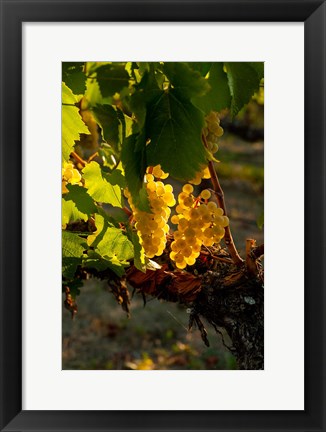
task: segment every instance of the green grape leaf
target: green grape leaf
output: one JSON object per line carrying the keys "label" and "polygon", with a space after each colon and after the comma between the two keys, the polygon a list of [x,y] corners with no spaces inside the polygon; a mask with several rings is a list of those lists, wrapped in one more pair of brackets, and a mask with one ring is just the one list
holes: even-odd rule
{"label": "green grape leaf", "polygon": [[125,65],[118,64],[112,63],[114,64],[108,64],[101,66],[96,69],[97,76],[97,80],[100,88],[101,93],[103,97],[112,97],[115,93],[119,93],[124,87],[128,87],[129,83],[129,74],[125,69]]}
{"label": "green grape leaf", "polygon": [[111,181],[116,182],[117,180],[116,178],[112,178],[110,174],[106,173],[101,169],[100,165],[96,162],[92,161],[84,167],[82,171],[85,182],[85,186],[89,195],[96,201],[98,202],[110,204],[117,207],[122,207],[122,200],[121,187],[116,184],[112,184]]}
{"label": "green grape leaf", "polygon": [[87,79],[86,84],[86,90],[85,95],[83,100],[86,100],[86,107],[90,108],[103,103],[103,99],[101,93],[99,85],[95,77],[91,78],[91,77]]}
{"label": "green grape leaf", "polygon": [[86,77],[84,73],[84,62],[62,62],[62,81],[71,89],[74,94],[84,94],[86,87]]}
{"label": "green grape leaf", "polygon": [[232,116],[237,115],[240,110],[248,103],[253,95],[259,88],[261,76],[261,68],[254,63],[244,62],[237,62],[231,63],[225,63],[227,71],[228,82],[232,98],[231,103],[231,112]]}
{"label": "green grape leaf", "polygon": [[146,259],[143,247],[140,243],[140,240],[138,235],[135,231],[130,228],[127,228],[127,234],[133,245],[134,249],[134,264],[136,268],[145,273],[146,271]]}
{"label": "green grape leaf", "polygon": [[179,97],[183,96],[182,97],[186,99],[190,99],[196,96],[203,96],[210,88],[205,78],[201,76],[200,72],[191,68],[187,63],[177,62],[168,62],[164,64],[163,71],[168,78],[174,89],[178,90]]}
{"label": "green grape leaf", "polygon": [[127,186],[132,198],[133,203],[139,210],[150,212],[150,208],[146,188],[144,182],[144,177],[147,165],[145,152],[146,150],[146,143],[143,135],[139,134],[134,134],[126,138],[122,146],[121,159],[125,173],[125,177]]}
{"label": "green grape leaf", "polygon": [[112,185],[117,185],[121,187],[119,188],[125,188],[126,186],[126,180],[121,170],[117,168],[116,169],[111,172],[112,173],[107,173],[103,170],[104,171],[103,174],[108,180]]}
{"label": "green grape leaf", "polygon": [[125,124],[125,131],[123,135],[124,139],[132,134],[132,129],[134,121],[133,122],[132,118],[124,114]]}
{"label": "green grape leaf", "polygon": [[263,77],[264,79],[264,62],[248,62],[248,63],[256,72],[259,79],[260,81]]}
{"label": "green grape leaf", "polygon": [[[122,140],[122,123],[121,116],[113,106],[105,104],[106,105],[98,105],[93,107],[92,111],[97,122],[102,129],[102,134],[103,138],[113,149],[116,153],[120,151],[120,148]],[[124,127],[125,129],[125,122]]]}
{"label": "green grape leaf", "polygon": [[223,63],[213,63],[209,71],[209,76],[207,81],[210,86],[210,90],[202,97],[197,97],[192,99],[193,103],[207,114],[211,111],[219,111],[225,108],[229,108],[231,103],[231,97],[227,76],[223,69]]}
{"label": "green grape leaf", "polygon": [[83,264],[87,267],[93,267],[100,271],[103,271],[109,268],[115,272],[120,277],[124,272],[124,268],[130,264],[127,260],[132,259],[134,252],[132,242],[127,237],[119,228],[113,227],[105,215],[96,214],[95,217],[96,232],[88,236],[87,240],[87,244],[93,248],[89,250],[87,258],[86,257]]}
{"label": "green grape leaf", "polygon": [[87,237],[87,244],[93,248],[95,248],[100,241],[102,240],[108,226],[112,226],[105,214],[95,214],[95,223],[96,231],[91,234]]}
{"label": "green grape leaf", "polygon": [[145,72],[150,70],[150,66],[151,67],[149,62],[138,62],[140,63],[136,64],[135,69],[138,69],[141,76],[144,75]]}
{"label": "green grape leaf", "polygon": [[202,129],[204,125],[204,114],[199,110],[189,101],[183,99],[179,94],[177,90],[172,89],[168,92],[164,90],[159,97],[148,107],[146,122],[146,138],[150,139],[150,143],[146,146],[146,151],[148,166],[161,164],[163,170],[170,173],[174,177],[181,180],[188,180],[194,177],[196,174],[206,162],[206,152],[201,140]]}
{"label": "green grape leaf", "polygon": [[193,69],[199,71],[201,75],[205,77],[209,71],[211,67],[212,63],[210,62],[188,62],[187,64]]}
{"label": "green grape leaf", "polygon": [[84,187],[76,185],[67,184],[67,188],[70,192],[63,197],[67,201],[72,200],[76,206],[79,211],[85,214],[90,215],[96,212],[97,208],[93,200]]}
{"label": "green grape leaf", "polygon": [[62,82],[62,159],[67,162],[69,161],[69,157],[74,148],[75,141],[80,140],[80,134],[82,133],[89,134],[89,130],[80,117],[78,108],[74,106],[78,101],[78,99],[66,85]]}
{"label": "green grape leaf", "polygon": [[125,272],[125,267],[129,265],[129,262],[123,262],[119,261],[116,257],[104,257],[94,251],[90,250],[87,257],[83,261],[83,266],[87,268],[94,268],[98,271],[104,271],[108,269],[108,268],[112,270],[118,277],[122,277]]}
{"label": "green grape leaf", "polygon": [[87,214],[80,211],[77,207],[75,202],[71,200],[67,200],[66,197],[62,199],[62,225],[65,226],[69,223],[80,220],[84,220],[85,222],[89,219]]}
{"label": "green grape leaf", "polygon": [[107,227],[102,239],[97,245],[95,251],[102,256],[106,256],[111,258],[116,257],[120,261],[124,262],[134,257],[134,248],[132,243],[123,232],[121,229],[113,227]]}
{"label": "green grape leaf", "polygon": [[77,104],[80,100],[81,98],[80,94],[79,96],[74,94],[70,88],[63,82],[62,83],[62,104],[73,105]]}
{"label": "green grape leaf", "polygon": [[158,85],[153,67],[152,67],[150,71],[145,71],[140,83],[135,86],[135,92],[130,98],[129,104],[131,109],[135,115],[137,120],[138,128],[141,129],[145,123],[146,113],[146,106],[158,96],[160,95],[161,91]]}
{"label": "green grape leaf", "polygon": [[62,268],[63,276],[69,279],[73,279],[78,265],[81,265],[82,261],[83,254],[85,249],[85,241],[80,237],[76,234],[66,231],[62,231]]}
{"label": "green grape leaf", "polygon": [[93,75],[97,70],[100,67],[106,65],[110,65],[113,63],[108,61],[103,62],[103,61],[101,62],[86,62],[85,65],[86,74],[89,76],[89,75]]}

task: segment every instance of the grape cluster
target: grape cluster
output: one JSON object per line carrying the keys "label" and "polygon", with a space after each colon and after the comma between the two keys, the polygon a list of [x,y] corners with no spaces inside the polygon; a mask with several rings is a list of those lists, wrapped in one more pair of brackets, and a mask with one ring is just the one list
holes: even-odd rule
{"label": "grape cluster", "polygon": [[213,111],[211,111],[206,117],[205,119],[206,123],[206,127],[204,128],[204,132],[206,139],[208,150],[213,154],[217,152],[218,150],[218,140],[223,134],[223,129],[220,125],[220,120],[217,113]]}
{"label": "grape cluster", "polygon": [[77,184],[81,185],[81,176],[80,172],[76,169],[72,163],[64,162],[62,170],[62,194],[68,193],[70,191],[66,188],[67,183],[73,184]]}
{"label": "grape cluster", "polygon": [[145,177],[145,182],[152,213],[148,213],[137,209],[133,203],[129,191],[125,189],[125,195],[128,199],[129,204],[133,213],[133,217],[141,245],[143,246],[146,256],[149,258],[162,255],[166,245],[166,236],[169,231],[168,219],[171,213],[171,209],[176,203],[173,193],[173,187],[169,184],[165,184],[159,179],[166,179],[169,174],[163,172],[159,164],[148,171]]}
{"label": "grape cluster", "polygon": [[228,217],[223,215],[223,210],[216,205],[213,201],[208,201],[211,196],[210,191],[206,189],[202,191],[199,197],[195,198],[193,194],[194,189],[191,184],[185,184],[181,192],[178,197],[178,204],[176,208],[177,214],[171,217],[171,222],[177,225],[177,229],[174,233],[174,240],[171,244],[170,259],[175,262],[177,268],[183,269],[188,265],[194,265],[203,245],[208,247],[214,244],[218,244],[224,236],[225,232],[224,228],[229,225],[229,221]]}

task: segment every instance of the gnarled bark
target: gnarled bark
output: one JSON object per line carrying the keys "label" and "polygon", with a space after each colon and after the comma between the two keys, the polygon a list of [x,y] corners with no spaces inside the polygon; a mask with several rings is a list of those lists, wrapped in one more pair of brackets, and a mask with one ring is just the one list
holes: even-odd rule
{"label": "gnarled bark", "polygon": [[[231,350],[238,362],[239,369],[253,369],[255,370],[264,368],[264,292],[261,278],[247,278],[245,273],[234,273],[234,279],[239,279],[230,287],[224,285],[224,280],[218,273],[214,273],[205,275],[203,283],[203,287],[195,303],[194,308],[197,313],[205,318],[216,330],[221,329],[225,329],[232,342]],[[231,277],[228,274],[226,278]]]}
{"label": "gnarled bark", "polygon": [[256,258],[254,244],[251,240],[248,244],[248,253],[246,261],[241,268],[224,259],[222,261],[214,260],[214,270],[201,268],[201,274],[184,272],[171,271],[166,264],[159,270],[143,273],[132,267],[127,274],[127,280],[136,290],[144,295],[148,294],[158,298],[181,303],[192,310],[190,317],[190,328],[195,321],[202,335],[204,342],[208,344],[205,329],[200,319],[201,316],[212,325],[219,334],[222,328],[227,332],[232,342],[230,349],[236,358],[240,369],[251,369],[258,370],[264,368],[264,300],[263,271],[260,261]]}
{"label": "gnarled bark", "polygon": [[264,369],[264,297],[263,272],[259,257],[263,250],[261,246],[255,249],[255,243],[251,240],[247,241],[247,256],[241,267],[234,265],[226,251],[221,250],[219,255],[214,255],[213,265],[204,253],[198,261],[197,265],[193,267],[191,272],[182,271],[171,268],[169,262],[161,263],[161,268],[154,270],[148,270],[144,273],[132,266],[128,270],[125,278],[119,278],[110,269],[100,272],[90,268],[85,271],[99,278],[107,280],[111,291],[124,310],[129,313],[130,296],[126,283],[132,287],[146,300],[146,295],[173,302],[177,302],[191,309],[189,327],[196,323],[201,333],[203,341],[208,345],[207,334],[201,318],[205,319],[219,334],[223,329],[227,332],[232,344],[229,348],[237,360],[239,369],[254,370]]}

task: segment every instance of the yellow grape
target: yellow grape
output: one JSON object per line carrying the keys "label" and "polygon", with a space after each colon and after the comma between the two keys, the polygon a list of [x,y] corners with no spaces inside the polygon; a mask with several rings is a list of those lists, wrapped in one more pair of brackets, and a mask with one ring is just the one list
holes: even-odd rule
{"label": "yellow grape", "polygon": [[184,232],[184,234],[186,238],[190,238],[195,237],[196,233],[196,231],[195,230],[191,228],[187,228]]}
{"label": "yellow grape", "polygon": [[177,244],[175,240],[174,242],[171,243],[171,250],[174,252],[178,252],[180,249]]}
{"label": "yellow grape", "polygon": [[208,200],[211,196],[211,192],[208,190],[206,189],[201,192],[201,197],[206,200],[207,198]]}
{"label": "yellow grape", "polygon": [[174,261],[177,254],[177,252],[171,251],[169,255],[170,259]]}
{"label": "yellow grape", "polygon": [[192,247],[196,244],[197,240],[196,237],[188,237],[185,239],[187,244],[188,245]]}
{"label": "yellow grape", "polygon": [[169,233],[170,229],[169,225],[167,224],[166,223],[163,227],[163,230],[166,234]]}
{"label": "yellow grape", "polygon": [[64,178],[68,181],[73,178],[73,171],[72,169],[68,169],[68,168],[64,170],[64,175],[63,173]]}
{"label": "yellow grape", "polygon": [[204,215],[209,214],[209,211],[206,205],[203,204],[199,206],[197,212],[198,210],[199,215],[202,217]]}
{"label": "yellow grape", "polygon": [[192,208],[189,213],[190,219],[196,219],[201,215],[198,213],[198,209],[196,208]]}
{"label": "yellow grape", "polygon": [[182,189],[183,192],[190,195],[191,194],[193,193],[194,189],[192,185],[190,184],[185,184]]}
{"label": "yellow grape", "polygon": [[189,197],[189,195],[187,193],[183,192],[181,192],[178,196],[178,200],[179,204],[183,203],[185,199]]}
{"label": "yellow grape", "polygon": [[181,250],[182,255],[185,257],[190,257],[192,253],[192,248],[189,246],[187,246]]}
{"label": "yellow grape", "polygon": [[195,252],[199,253],[201,249],[201,244],[197,243],[192,246],[193,253]]}
{"label": "yellow grape", "polygon": [[223,209],[218,207],[215,209],[214,210],[214,214],[218,216],[222,216],[224,213]]}
{"label": "yellow grape", "polygon": [[193,198],[189,196],[190,197],[185,198],[184,203],[183,201],[184,206],[188,207],[192,207],[193,203],[194,205],[194,200]]}
{"label": "yellow grape", "polygon": [[205,229],[203,234],[205,234],[203,235],[207,238],[212,238],[213,236],[213,232],[212,228],[209,227]]}
{"label": "yellow grape", "polygon": [[156,190],[156,185],[154,181],[152,181],[148,183],[147,186],[147,190],[150,192],[155,192]]}
{"label": "yellow grape", "polygon": [[176,245],[178,249],[179,250],[180,250],[187,246],[187,244],[185,240],[183,239],[179,239],[176,241]]}
{"label": "yellow grape", "polygon": [[175,231],[177,232],[174,232],[174,239],[177,240],[183,237],[183,233],[179,231]]}
{"label": "yellow grape", "polygon": [[156,165],[158,166],[153,167],[152,172],[153,176],[155,176],[157,178],[161,178],[161,177],[163,174],[163,170],[162,170],[160,165]]}
{"label": "yellow grape", "polygon": [[158,237],[153,237],[152,240],[152,244],[156,246],[159,246],[160,244],[160,238]]}
{"label": "yellow grape", "polygon": [[196,258],[192,256],[188,257],[186,257],[185,260],[186,264],[190,266],[195,264],[196,260]]}
{"label": "yellow grape", "polygon": [[179,223],[179,216],[177,215],[173,215],[171,218],[171,222],[176,225]]}
{"label": "yellow grape", "polygon": [[183,218],[179,219],[179,229],[184,230],[188,227],[188,223],[187,219]]}
{"label": "yellow grape", "polygon": [[184,260],[184,258],[182,254],[178,253],[175,257],[175,262],[178,263],[182,263]]}
{"label": "yellow grape", "polygon": [[216,132],[215,132],[217,137],[221,137],[223,135],[224,131],[222,127],[218,127],[220,128],[217,128]]}
{"label": "yellow grape", "polygon": [[214,240],[215,239],[211,238],[204,237],[203,241],[203,245],[207,247],[209,247],[213,245],[214,244]]}
{"label": "yellow grape", "polygon": [[176,265],[176,267],[180,269],[184,269],[187,265],[186,261],[185,260],[181,262],[177,262]]}
{"label": "yellow grape", "polygon": [[65,194],[69,192],[69,191],[66,186],[67,184],[68,183],[64,180],[62,180],[62,194]]}
{"label": "yellow grape", "polygon": [[218,121],[219,124],[219,118],[216,112],[215,111],[211,111],[206,117],[205,119],[207,123],[213,123]]}
{"label": "yellow grape", "polygon": [[[62,172],[62,181],[64,181],[66,186],[67,183],[74,184],[72,185],[78,184],[82,185],[81,181],[81,177],[82,179],[80,172],[76,169],[72,163],[67,163],[66,161],[63,165]],[[67,193],[68,191],[67,187],[63,188],[61,188],[65,191],[63,193]],[[67,188],[67,192],[65,190]]]}
{"label": "yellow grape", "polygon": [[204,223],[208,223],[211,222],[212,218],[210,214],[211,213],[206,213],[202,215],[202,220]]}
{"label": "yellow grape", "polygon": [[208,167],[207,167],[203,170],[202,174],[202,178],[204,179],[208,179],[211,178],[210,172]]}
{"label": "yellow grape", "polygon": [[165,190],[164,186],[159,185],[159,187],[157,184],[156,191],[156,192],[158,196],[162,196],[165,192]]}
{"label": "yellow grape", "polygon": [[224,222],[223,216],[215,216],[214,219],[214,221],[216,225],[220,225],[222,226]]}
{"label": "yellow grape", "polygon": [[215,212],[217,208],[217,206],[215,202],[210,201],[210,202],[207,203],[207,209],[212,212]]}
{"label": "yellow grape", "polygon": [[184,209],[184,207],[180,205],[177,205],[176,208],[176,212],[180,214],[182,214]]}
{"label": "yellow grape", "polygon": [[147,181],[147,182],[151,183],[149,182],[154,182],[154,176],[151,174],[145,174],[145,178]]}

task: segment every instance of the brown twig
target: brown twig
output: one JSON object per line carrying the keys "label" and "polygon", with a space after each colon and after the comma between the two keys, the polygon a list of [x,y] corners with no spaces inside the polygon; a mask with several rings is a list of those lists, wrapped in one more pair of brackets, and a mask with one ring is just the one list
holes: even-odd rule
{"label": "brown twig", "polygon": [[264,244],[262,244],[256,247],[251,251],[251,256],[252,254],[253,258],[257,259],[264,255]]}
{"label": "brown twig", "polygon": [[210,256],[212,258],[228,264],[232,263],[232,260],[215,255],[208,250],[209,251],[204,251],[202,249],[200,253],[203,255]]}
{"label": "brown twig", "polygon": [[253,239],[247,239],[246,242],[246,268],[248,273],[254,276],[258,273],[258,269],[256,261],[252,254],[253,248],[255,247],[256,241]]}
{"label": "brown twig", "polygon": [[87,164],[87,162],[80,157],[77,153],[73,151],[71,154],[72,157],[79,163],[84,166],[88,165]]}
{"label": "brown twig", "polygon": [[122,209],[126,215],[130,217],[132,215],[132,211],[130,211],[125,205]]}
{"label": "brown twig", "polygon": [[99,154],[97,151],[89,157],[87,161],[87,163],[90,163],[95,157],[99,156]]}
{"label": "brown twig", "polygon": [[[211,180],[213,187],[214,192],[216,196],[219,205],[223,210],[225,215],[227,216],[227,211],[223,191],[221,187],[213,161],[209,161],[208,164],[209,171],[211,176]],[[240,267],[243,263],[243,259],[240,256],[238,252],[234,243],[231,231],[230,226],[225,227],[225,232],[224,241],[227,247],[232,259],[236,266]],[[202,135],[203,143],[207,149],[207,145],[206,136]]]}

